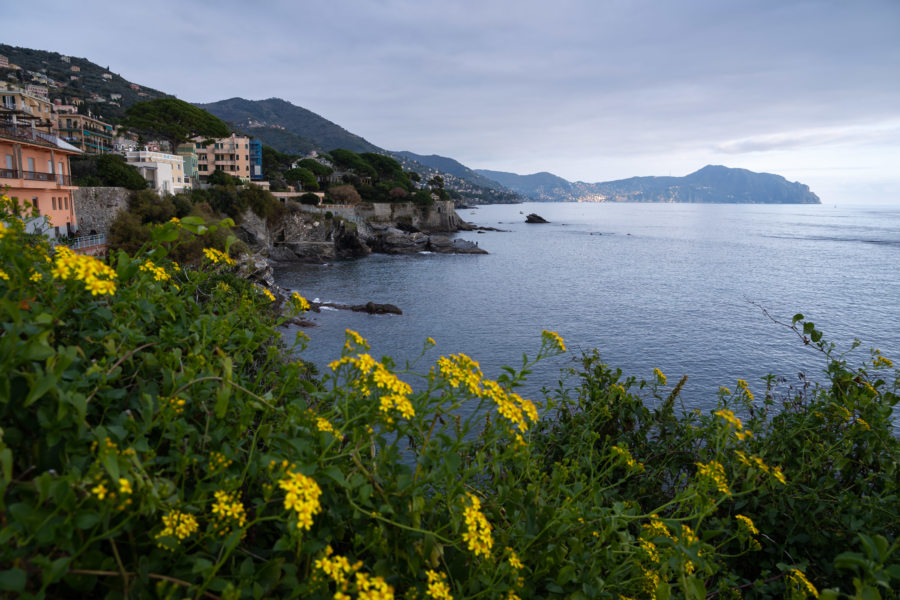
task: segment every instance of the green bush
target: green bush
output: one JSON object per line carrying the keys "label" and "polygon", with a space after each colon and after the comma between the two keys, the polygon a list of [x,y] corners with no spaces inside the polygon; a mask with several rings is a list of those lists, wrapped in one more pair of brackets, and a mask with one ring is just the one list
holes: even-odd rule
{"label": "green bush", "polygon": [[900,582],[897,534],[897,442],[890,417],[897,400],[898,378],[884,379],[892,364],[878,352],[858,368],[833,355],[813,326],[799,317],[792,325],[823,352],[831,385],[781,396],[773,378],[757,402],[746,382],[719,394],[716,411],[675,414],[682,382],[670,387],[658,370],[650,382],[626,378],[589,353],[575,372],[581,379],[534,404],[515,393],[536,361],[565,351],[561,337],[544,331],[535,359],[488,379],[474,360],[460,353],[423,362],[434,341],[425,340],[422,356],[403,368],[369,354],[367,341],[348,330],[344,349],[319,380],[292,353],[306,342],[300,333],[287,348],[278,324],[309,307],[299,294],[285,300],[236,276],[227,254],[208,247],[197,269],[178,268],[169,258],[182,239],[205,231],[200,217],[150,227],[151,240],[133,253],[116,252],[108,265],[24,235],[15,218],[0,213],[0,322],[0,427],[0,591],[13,597],[414,598],[611,598],[806,597],[815,585],[822,597],[889,598]]}

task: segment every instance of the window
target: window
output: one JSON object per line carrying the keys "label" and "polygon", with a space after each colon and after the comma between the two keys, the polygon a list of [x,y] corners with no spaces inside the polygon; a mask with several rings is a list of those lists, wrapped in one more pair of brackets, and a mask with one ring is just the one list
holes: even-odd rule
{"label": "window", "polygon": [[52,209],[55,210],[57,209],[56,202],[56,197],[52,197]]}
{"label": "window", "polygon": [[13,168],[13,157],[11,154],[7,154],[6,157],[6,168],[10,170],[14,169]]}
{"label": "window", "polygon": [[34,158],[29,157],[27,160],[28,164],[28,170],[32,172],[36,171],[35,170],[35,165]]}
{"label": "window", "polygon": [[65,209],[68,210],[69,208],[69,200],[67,196],[65,199]]}
{"label": "window", "polygon": [[53,167],[52,160],[48,159],[47,162],[48,173],[53,173]]}

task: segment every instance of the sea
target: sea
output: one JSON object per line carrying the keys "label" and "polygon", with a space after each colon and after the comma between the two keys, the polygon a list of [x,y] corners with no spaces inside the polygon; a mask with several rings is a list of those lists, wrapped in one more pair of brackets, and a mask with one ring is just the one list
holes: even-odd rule
{"label": "sea", "polygon": [[[809,381],[824,381],[825,357],[788,327],[794,314],[802,313],[851,364],[861,363],[875,347],[900,366],[900,205],[842,205],[527,203],[457,210],[461,217],[472,224],[503,230],[456,234],[489,252],[484,255],[379,255],[322,265],[283,265],[275,270],[276,283],[311,300],[346,304],[389,303],[401,308],[403,315],[373,315],[328,309],[307,316],[316,326],[304,328],[311,341],[300,356],[325,370],[327,363],[340,356],[346,328],[370,340],[373,357],[390,356],[399,367],[425,373],[441,355],[464,353],[479,362],[486,377],[497,378],[505,365],[521,369],[523,357],[534,358],[540,347],[542,330],[552,330],[564,337],[568,353],[534,366],[521,393],[536,400],[579,383],[571,373],[583,353],[596,349],[604,362],[630,376],[652,380],[654,367],[664,372],[670,387],[687,374],[681,400],[685,409],[713,410],[720,385],[732,389],[743,378],[758,397],[765,389],[764,377],[770,374],[783,378],[778,390],[785,391]],[[528,213],[538,213],[548,224],[525,224]],[[428,336],[438,344],[421,355]]]}

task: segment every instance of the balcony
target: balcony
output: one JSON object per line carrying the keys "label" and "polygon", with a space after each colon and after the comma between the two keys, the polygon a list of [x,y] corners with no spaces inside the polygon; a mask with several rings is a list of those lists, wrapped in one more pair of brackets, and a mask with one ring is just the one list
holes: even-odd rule
{"label": "balcony", "polygon": [[0,178],[5,179],[22,179],[28,181],[40,181],[53,182],[62,186],[73,186],[71,176],[61,174],[47,173],[28,171],[24,171],[16,169],[0,169]]}

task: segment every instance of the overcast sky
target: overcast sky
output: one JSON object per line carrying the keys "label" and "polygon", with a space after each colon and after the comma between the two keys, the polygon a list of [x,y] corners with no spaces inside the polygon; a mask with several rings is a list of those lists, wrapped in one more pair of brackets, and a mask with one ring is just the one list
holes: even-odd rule
{"label": "overcast sky", "polygon": [[776,173],[808,184],[825,202],[900,201],[900,0],[849,1],[735,0],[459,0],[443,2],[424,0],[285,0],[246,2],[48,0],[37,9],[28,2],[6,2],[2,42],[90,59],[133,81],[197,103],[240,97],[255,99],[279,97],[313,111],[384,148],[450,156],[471,167],[529,173],[547,170],[570,180],[601,181],[640,175],[684,175],[710,163]]}

